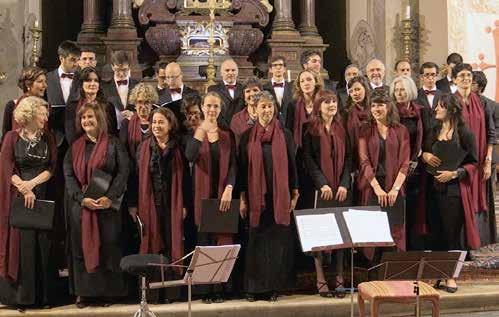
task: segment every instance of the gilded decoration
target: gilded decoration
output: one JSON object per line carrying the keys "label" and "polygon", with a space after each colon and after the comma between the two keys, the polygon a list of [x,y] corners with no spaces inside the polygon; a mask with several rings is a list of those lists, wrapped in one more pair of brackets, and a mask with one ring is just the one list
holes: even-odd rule
{"label": "gilded decoration", "polygon": [[[188,22],[178,23],[181,37],[181,50],[183,55],[194,56],[209,56],[209,45],[208,41],[210,34],[209,22],[205,21],[200,22]],[[225,26],[221,23],[215,22],[214,27],[214,54],[217,56],[223,56],[227,54],[229,50],[228,34],[229,28],[228,24]]]}

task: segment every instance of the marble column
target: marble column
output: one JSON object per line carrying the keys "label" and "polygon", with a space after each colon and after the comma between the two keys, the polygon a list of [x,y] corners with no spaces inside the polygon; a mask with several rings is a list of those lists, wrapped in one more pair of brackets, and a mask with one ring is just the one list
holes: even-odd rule
{"label": "marble column", "polygon": [[315,14],[315,0],[300,0],[300,7],[301,19],[300,24],[298,28],[302,36],[319,36],[315,21],[316,21]]}
{"label": "marble column", "polygon": [[292,17],[292,0],[274,0],[274,7],[276,14],[274,19],[272,28],[272,32],[277,31],[296,31],[294,23]]}
{"label": "marble column", "polygon": [[84,12],[82,28],[80,33],[85,33],[98,34],[102,35],[104,32],[104,20],[101,14],[101,4],[102,6],[101,0],[84,0],[83,7],[84,5]]}
{"label": "marble column", "polygon": [[136,35],[136,31],[132,15],[132,0],[113,0],[113,8],[111,24],[110,28],[129,28],[134,30]]}

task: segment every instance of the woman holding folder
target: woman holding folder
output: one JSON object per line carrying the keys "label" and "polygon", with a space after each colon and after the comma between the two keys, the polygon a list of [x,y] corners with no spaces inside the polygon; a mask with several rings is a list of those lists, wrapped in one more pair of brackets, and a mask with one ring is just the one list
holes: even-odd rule
{"label": "woman holding folder", "polygon": [[43,99],[33,96],[27,96],[19,102],[13,113],[13,117],[19,128],[8,132],[4,135],[0,156],[2,164],[0,172],[0,300],[2,304],[15,306],[21,311],[30,306],[40,307],[49,305],[54,299],[48,295],[54,295],[53,287],[57,277],[57,271],[50,257],[52,243],[49,230],[17,228],[9,224],[12,213],[26,213],[24,208],[17,209],[11,207],[15,199],[22,200],[21,205],[29,209],[33,209],[37,200],[47,199],[47,182],[54,173],[57,156],[57,152],[54,138],[45,128],[48,118],[48,105]]}
{"label": "woman holding folder", "polygon": [[[236,163],[236,153],[235,140],[231,131],[222,129],[217,122],[223,106],[221,97],[215,92],[209,92],[203,97],[201,106],[203,117],[203,121],[195,131],[193,136],[187,140],[185,155],[188,161],[193,163],[194,200],[195,220],[196,225],[199,229],[201,224],[202,208],[202,201],[206,199],[220,199],[219,209],[221,213],[230,210],[233,189],[237,170]],[[199,232],[198,237],[198,245],[224,245],[233,243],[233,234],[221,233],[216,234]],[[197,292],[203,296],[203,302],[207,303],[224,301],[223,289],[221,285],[213,286],[199,286]]]}
{"label": "woman holding folder", "polygon": [[[140,247],[140,254],[152,253],[165,255],[172,262],[179,260],[183,255],[183,222],[187,213],[184,205],[189,199],[188,195],[190,191],[188,163],[186,162],[181,149],[178,136],[178,122],[173,112],[167,108],[158,108],[153,111],[150,117],[150,126],[152,135],[146,138],[139,146],[137,152],[138,182],[138,189],[135,193],[130,192],[131,196],[139,195],[130,200],[138,202],[139,217],[144,227]],[[167,303],[179,298],[178,288],[168,288],[164,294],[158,293],[155,302]],[[167,270],[166,280],[172,280],[179,277],[179,270]],[[137,210],[137,204],[129,208]]]}
{"label": "woman holding folder", "polygon": [[244,133],[241,138],[240,149],[240,163],[239,174],[241,182],[241,200],[240,211],[243,218],[248,217],[250,225],[245,267],[245,289],[248,301],[254,301],[257,296],[262,296],[271,301],[276,301],[279,291],[286,288],[292,276],[294,255],[294,239],[290,225],[292,211],[295,207],[298,199],[298,179],[295,161],[295,151],[293,137],[290,132],[282,127],[277,117],[277,111],[272,93],[263,91],[255,96],[258,119],[254,127]]}
{"label": "woman holding folder", "polygon": [[[367,205],[374,201],[383,207],[395,205],[397,199],[406,199],[403,186],[408,173],[410,154],[410,142],[407,128],[399,123],[399,117],[396,106],[386,92],[382,90],[374,90],[371,96],[368,122],[361,126],[359,133],[358,147],[359,163],[359,173],[357,183],[357,187],[360,193],[360,205]],[[405,224],[391,224],[392,235],[399,250],[404,251],[406,246]]]}
{"label": "woman holding folder", "polygon": [[[315,186],[307,190],[316,191],[322,200],[333,200],[343,204],[347,199],[347,194],[350,189],[351,149],[347,135],[342,122],[341,116],[338,112],[338,100],[336,94],[328,89],[318,93],[315,100],[313,114],[306,128],[303,138],[303,155],[305,166],[309,173]],[[336,265],[336,284],[334,292],[330,292],[327,284],[322,266],[323,252],[313,252],[317,278],[317,287],[319,294],[323,297],[345,297],[345,292],[343,286],[343,250],[335,251]],[[307,208],[314,208],[314,201],[305,202]]]}
{"label": "woman holding folder", "polygon": [[[454,95],[444,94],[439,98],[435,110],[435,118],[438,123],[434,128],[424,148],[429,151],[424,153],[430,166],[429,171],[434,174],[432,183],[429,225],[434,239],[434,248],[438,250],[460,250],[475,249],[480,247],[480,237],[477,229],[473,206],[473,199],[471,191],[472,177],[479,172],[478,167],[477,149],[474,136],[469,129],[465,127],[462,117],[462,109],[458,98]],[[448,279],[445,286],[437,282],[437,286],[449,292],[453,293],[457,291],[457,285],[453,279]],[[461,244],[463,231],[465,244]]]}
{"label": "woman holding folder", "polygon": [[[94,103],[86,103],[81,106],[77,113],[77,132],[82,135],[75,140],[66,154],[63,165],[67,192],[67,209],[69,232],[69,253],[70,291],[77,296],[76,304],[78,308],[83,308],[90,302],[97,302],[105,306],[109,306],[113,298],[126,295],[126,289],[124,279],[119,264],[122,256],[121,251],[121,213],[119,212],[121,201],[126,185],[129,169],[128,155],[117,138],[108,134],[106,118],[102,108]],[[93,193],[93,197],[87,197],[86,193]]]}

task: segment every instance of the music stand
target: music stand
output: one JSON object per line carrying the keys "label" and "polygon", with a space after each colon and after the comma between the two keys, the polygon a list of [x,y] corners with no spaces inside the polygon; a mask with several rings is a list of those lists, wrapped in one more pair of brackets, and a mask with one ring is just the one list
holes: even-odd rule
{"label": "music stand", "polygon": [[[188,316],[191,317],[192,291],[192,285],[207,284],[218,284],[227,282],[233,269],[236,260],[241,247],[240,245],[225,245],[223,246],[196,246],[195,250],[182,258],[170,264],[156,263],[149,263],[149,265],[161,267],[161,282],[155,282],[149,283],[149,288],[154,289],[167,287],[188,286]],[[182,280],[164,281],[164,270],[166,267],[177,268],[186,268],[186,272]],[[182,261],[191,256],[191,261],[189,266],[177,265]]]}
{"label": "music stand", "polygon": [[387,252],[383,253],[380,264],[368,269],[368,270],[379,269],[378,274],[379,280],[415,280],[414,292],[416,296],[416,317],[420,316],[419,282],[423,279],[427,280],[440,279],[454,279],[458,277],[462,268],[467,251],[441,251],[437,252],[415,251],[407,252]]}

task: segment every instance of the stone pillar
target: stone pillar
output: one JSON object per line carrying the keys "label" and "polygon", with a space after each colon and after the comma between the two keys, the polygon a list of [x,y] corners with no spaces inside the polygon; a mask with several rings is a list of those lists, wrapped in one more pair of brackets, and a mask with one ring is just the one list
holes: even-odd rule
{"label": "stone pillar", "polygon": [[103,40],[106,47],[106,65],[103,70],[103,79],[110,79],[112,75],[112,71],[110,66],[110,58],[113,52],[120,50],[127,51],[131,59],[130,63],[131,71],[131,77],[138,79],[142,79],[142,72],[139,65],[138,66],[137,48],[142,39],[137,37],[137,33],[132,16],[132,0],[113,0],[113,7],[111,24],[107,32],[107,36]]}
{"label": "stone pillar", "polygon": [[79,45],[85,47],[89,47],[96,51],[98,67],[103,65],[105,60],[105,46],[101,38],[105,35],[104,28],[104,18],[102,14],[103,10],[102,4],[102,0],[84,0],[83,7],[84,5],[83,20],[82,27],[77,39]]}
{"label": "stone pillar", "polygon": [[301,49],[301,45],[305,42],[302,38],[300,34],[296,29],[292,17],[292,0],[274,0],[274,9],[276,12],[273,23],[272,28],[271,38],[267,40],[267,43],[270,48],[271,52],[269,55],[269,59],[277,55],[284,56],[287,61],[287,68],[291,71],[293,79],[301,69],[300,61]]}
{"label": "stone pillar", "polygon": [[301,20],[298,28],[302,36],[320,37],[315,23],[316,19],[315,18],[315,0],[301,0],[300,5]]}

